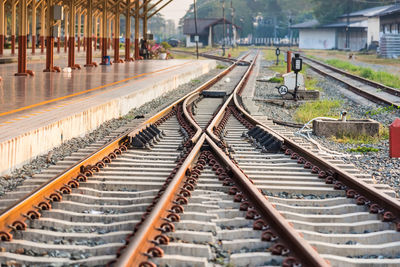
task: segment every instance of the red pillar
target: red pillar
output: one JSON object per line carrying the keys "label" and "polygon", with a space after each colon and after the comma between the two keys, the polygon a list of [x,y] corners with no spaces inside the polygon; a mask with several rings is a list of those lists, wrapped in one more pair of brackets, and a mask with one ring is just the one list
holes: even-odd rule
{"label": "red pillar", "polygon": [[119,48],[119,38],[114,38],[114,63],[120,63]]}
{"label": "red pillar", "polygon": [[83,51],[86,51],[86,37],[83,37]]}
{"label": "red pillar", "polygon": [[61,40],[60,37],[57,37],[57,53],[60,53],[60,49],[61,43],[60,45]]}
{"label": "red pillar", "polygon": [[135,60],[139,60],[140,55],[139,50],[139,39],[135,39]]}
{"label": "red pillar", "polygon": [[68,67],[69,67],[73,69],[80,68],[75,63],[75,42],[74,37],[69,37],[69,41],[68,58]]}
{"label": "red pillar", "polygon": [[35,54],[36,40],[36,36],[34,35],[32,35],[32,54]]}
{"label": "red pillar", "polygon": [[68,39],[66,35],[64,38],[64,52],[67,53],[68,41]]}
{"label": "red pillar", "polygon": [[12,35],[11,38],[11,54],[14,55],[15,53],[15,35]]}
{"label": "red pillar", "polygon": [[102,48],[101,51],[101,65],[105,65],[106,64],[105,60],[105,56],[107,56],[107,47],[106,42],[107,44],[107,38],[102,37],[102,38],[99,40],[103,43],[101,47]]}
{"label": "red pillar", "polygon": [[94,42],[94,51],[98,50],[97,49],[97,36],[96,36],[93,38]]}
{"label": "red pillar", "polygon": [[77,49],[79,53],[80,51],[80,38],[78,35],[77,40]]}
{"label": "red pillar", "polygon": [[88,67],[94,67],[95,65],[94,63],[93,65],[92,52],[92,48],[93,44],[92,43],[92,39],[91,37],[87,37],[86,40],[86,64],[83,66]]}
{"label": "red pillar", "polygon": [[28,75],[27,70],[26,53],[27,47],[27,36],[25,35],[21,36],[18,36],[18,72],[14,75],[17,76],[26,76]]}
{"label": "red pillar", "polygon": [[5,39],[4,35],[0,35],[0,55],[3,55],[4,53],[4,43],[5,45],[4,41]]}
{"label": "red pillar", "polygon": [[130,57],[130,38],[126,38],[125,43],[125,61],[128,62],[133,61],[133,58]]}

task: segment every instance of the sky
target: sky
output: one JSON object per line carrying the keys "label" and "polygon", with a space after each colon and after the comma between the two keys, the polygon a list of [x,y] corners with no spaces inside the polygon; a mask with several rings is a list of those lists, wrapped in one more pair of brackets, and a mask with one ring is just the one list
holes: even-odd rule
{"label": "sky", "polygon": [[180,18],[182,18],[185,14],[189,7],[193,2],[193,0],[173,0],[172,2],[163,9],[162,9],[160,13],[164,15],[165,19],[172,19],[175,21],[175,25],[177,26]]}

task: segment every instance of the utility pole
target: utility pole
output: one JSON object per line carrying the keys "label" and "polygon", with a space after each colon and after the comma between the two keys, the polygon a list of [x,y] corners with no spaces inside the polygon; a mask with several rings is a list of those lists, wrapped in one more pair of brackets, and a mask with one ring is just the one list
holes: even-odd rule
{"label": "utility pole", "polygon": [[235,48],[236,44],[236,36],[234,22],[235,9],[233,7],[233,1],[231,0],[231,15],[232,19],[231,23],[232,27],[232,47]]}
{"label": "utility pole", "polygon": [[198,41],[199,36],[198,36],[197,19],[197,15],[196,0],[192,0],[194,1],[194,12],[195,26],[195,30],[196,52],[197,59],[199,59],[199,54],[198,45],[199,39]]}
{"label": "utility pole", "polygon": [[350,49],[350,34],[349,30],[350,22],[350,12],[351,6],[350,8],[351,2],[353,0],[348,0],[347,3],[347,18],[346,35],[346,48],[349,49]]}
{"label": "utility pole", "polygon": [[225,42],[226,36],[225,38],[226,31],[225,14],[225,0],[221,0],[222,4],[223,18],[223,40],[222,45],[223,55],[221,56],[225,56],[225,44],[226,46]]}

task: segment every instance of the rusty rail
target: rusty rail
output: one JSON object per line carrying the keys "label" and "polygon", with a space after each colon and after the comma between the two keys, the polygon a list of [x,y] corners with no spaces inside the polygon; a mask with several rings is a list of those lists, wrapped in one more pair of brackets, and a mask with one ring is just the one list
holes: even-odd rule
{"label": "rusty rail", "polygon": [[139,230],[130,241],[124,252],[120,257],[115,265],[120,267],[125,266],[138,266],[142,263],[147,261],[147,256],[142,253],[147,251],[154,245],[152,242],[157,235],[161,233],[158,228],[164,222],[169,221],[165,218],[171,213],[170,209],[174,204],[173,200],[177,196],[187,170],[195,159],[201,148],[205,140],[205,135],[203,134],[199,139],[197,143],[189,155],[184,162],[182,166],[176,174],[169,185],[157,204],[154,208],[149,216],[142,225]]}
{"label": "rusty rail", "polygon": [[257,188],[250,181],[236,165],[231,160],[214,142],[211,138],[207,136],[206,139],[208,143],[221,162],[223,162],[234,175],[233,179],[234,179],[236,183],[249,199],[250,201],[255,207],[263,218],[279,236],[283,243],[285,243],[300,260],[304,266],[330,266],[315,250],[308,242],[301,237],[299,233],[293,227],[279,212]]}

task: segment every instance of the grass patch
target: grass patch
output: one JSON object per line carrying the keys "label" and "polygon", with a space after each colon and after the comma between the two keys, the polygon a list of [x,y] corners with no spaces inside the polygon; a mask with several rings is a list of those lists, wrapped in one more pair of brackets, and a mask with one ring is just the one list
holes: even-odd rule
{"label": "grass patch", "polygon": [[304,103],[298,108],[294,116],[294,118],[297,122],[304,123],[308,122],[314,118],[319,117],[329,117],[338,118],[338,113],[337,109],[341,106],[342,102],[339,100],[319,100],[317,101]]}
{"label": "grass patch", "polygon": [[308,77],[307,77],[306,76],[305,81],[306,90],[313,90],[322,92],[324,90],[321,87],[317,86],[318,82],[318,81],[319,80],[315,79]]}
{"label": "grass patch", "polygon": [[226,66],[219,64],[215,67],[218,69],[226,69]]}
{"label": "grass patch", "polygon": [[191,79],[191,83],[199,83],[201,81],[197,79],[193,79],[192,81]]}
{"label": "grass patch", "polygon": [[284,65],[274,65],[268,68],[272,69],[270,70],[277,72],[281,74],[285,74],[286,72],[286,66]]}
{"label": "grass patch", "polygon": [[395,88],[400,88],[400,79],[395,75],[382,71],[376,71],[370,68],[361,67],[357,66],[345,61],[336,59],[325,60],[326,63],[337,68],[347,71],[351,73],[373,81],[384,84],[384,85]]}
{"label": "grass patch", "polygon": [[393,105],[390,106],[377,108],[378,109],[368,111],[364,114],[369,115],[371,115],[372,116],[388,112],[388,113],[392,113],[398,109],[400,109],[400,106],[396,107]]}
{"label": "grass patch", "polygon": [[283,80],[285,80],[281,77],[274,77],[270,79],[269,78],[269,82],[274,83],[283,83]]}
{"label": "grass patch", "polygon": [[348,150],[350,152],[363,153],[378,152],[381,150],[372,147],[358,146],[357,148],[353,148]]}

